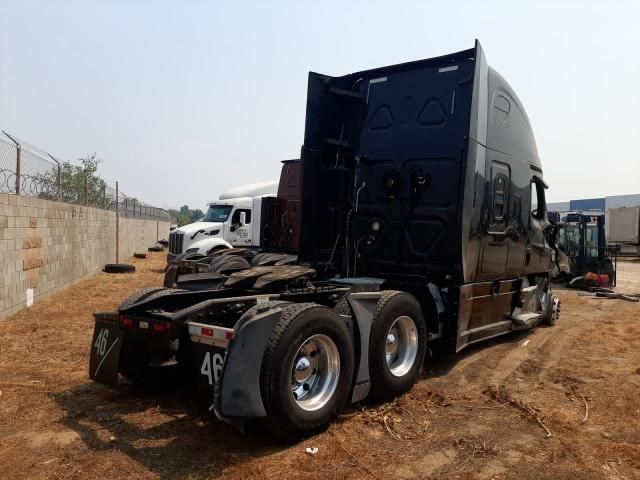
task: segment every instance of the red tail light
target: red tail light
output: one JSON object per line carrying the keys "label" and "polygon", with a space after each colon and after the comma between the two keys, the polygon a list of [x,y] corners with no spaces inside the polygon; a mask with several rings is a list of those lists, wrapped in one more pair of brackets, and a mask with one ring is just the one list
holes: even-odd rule
{"label": "red tail light", "polygon": [[153,330],[156,332],[160,333],[171,330],[171,325],[170,321],[165,323],[154,323],[153,326]]}
{"label": "red tail light", "polygon": [[134,323],[132,319],[126,318],[124,314],[120,314],[119,318],[121,327],[124,328],[132,328],[133,324]]}
{"label": "red tail light", "polygon": [[206,336],[213,337],[213,329],[209,328],[201,328],[201,335]]}

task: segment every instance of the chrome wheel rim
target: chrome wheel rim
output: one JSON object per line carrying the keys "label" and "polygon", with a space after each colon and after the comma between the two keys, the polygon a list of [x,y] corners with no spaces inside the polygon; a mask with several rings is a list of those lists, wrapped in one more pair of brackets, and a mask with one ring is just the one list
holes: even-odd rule
{"label": "chrome wheel rim", "polygon": [[323,334],[317,334],[308,338],[298,350],[291,363],[291,393],[297,405],[305,411],[316,411],[324,407],[332,397],[337,387],[340,371],[340,358],[337,346],[331,338]]}
{"label": "chrome wheel rim", "polygon": [[385,340],[386,344],[385,349],[386,362],[391,374],[397,377],[401,377],[407,374],[413,366],[417,357],[418,349],[418,335],[415,323],[411,317],[407,316],[401,316],[395,320],[387,332]]}

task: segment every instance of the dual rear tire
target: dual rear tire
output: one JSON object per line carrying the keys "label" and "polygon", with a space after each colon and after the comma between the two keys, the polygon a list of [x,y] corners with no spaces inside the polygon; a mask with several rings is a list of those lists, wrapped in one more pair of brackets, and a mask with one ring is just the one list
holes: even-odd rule
{"label": "dual rear tire", "polygon": [[346,325],[332,309],[316,304],[303,303],[286,305],[276,326],[273,330],[263,357],[260,380],[261,395],[267,416],[263,420],[264,426],[280,438],[292,441],[324,430],[346,404],[351,389],[355,363],[352,337]]}
{"label": "dual rear tire", "polygon": [[[267,415],[263,420],[264,426],[279,437],[291,441],[325,430],[348,401],[354,381],[356,365],[353,336],[342,315],[352,315],[346,299],[339,302],[335,310],[316,304],[281,304],[282,314],[271,334],[263,357],[260,379],[261,394]],[[406,392],[414,385],[420,374],[426,351],[426,326],[420,305],[413,296],[404,292],[384,291],[378,303],[373,317],[369,347],[369,366],[372,396],[386,400]]]}
{"label": "dual rear tire", "polygon": [[383,291],[374,313],[370,336],[369,351],[369,368],[371,379],[371,394],[378,399],[389,400],[410,390],[416,382],[420,374],[426,353],[426,344],[427,336],[425,319],[418,301],[411,295],[405,292],[395,291]]}

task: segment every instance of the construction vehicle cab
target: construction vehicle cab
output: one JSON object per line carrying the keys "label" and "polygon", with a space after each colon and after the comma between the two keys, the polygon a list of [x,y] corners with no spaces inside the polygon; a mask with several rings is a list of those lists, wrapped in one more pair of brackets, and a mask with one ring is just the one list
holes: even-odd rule
{"label": "construction vehicle cab", "polygon": [[556,244],[559,251],[557,267],[554,271],[554,281],[569,280],[590,273],[602,276],[606,274],[605,286],[615,286],[616,275],[615,262],[615,252],[608,246],[605,229],[605,214],[601,212],[569,212],[559,216],[557,224],[558,232]]}

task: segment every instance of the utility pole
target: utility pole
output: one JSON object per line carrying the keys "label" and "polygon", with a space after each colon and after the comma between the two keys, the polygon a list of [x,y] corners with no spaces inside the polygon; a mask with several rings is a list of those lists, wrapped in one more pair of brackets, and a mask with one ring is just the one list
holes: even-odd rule
{"label": "utility pole", "polygon": [[58,193],[57,198],[58,196],[58,201],[62,201],[62,195],[61,174],[61,166],[59,161],[54,157],[51,154],[47,153],[48,156],[56,163],[57,167],[57,181]]}
{"label": "utility pole", "polygon": [[116,192],[116,263],[119,263],[119,186],[117,180],[116,182],[116,188],[115,186]]}

